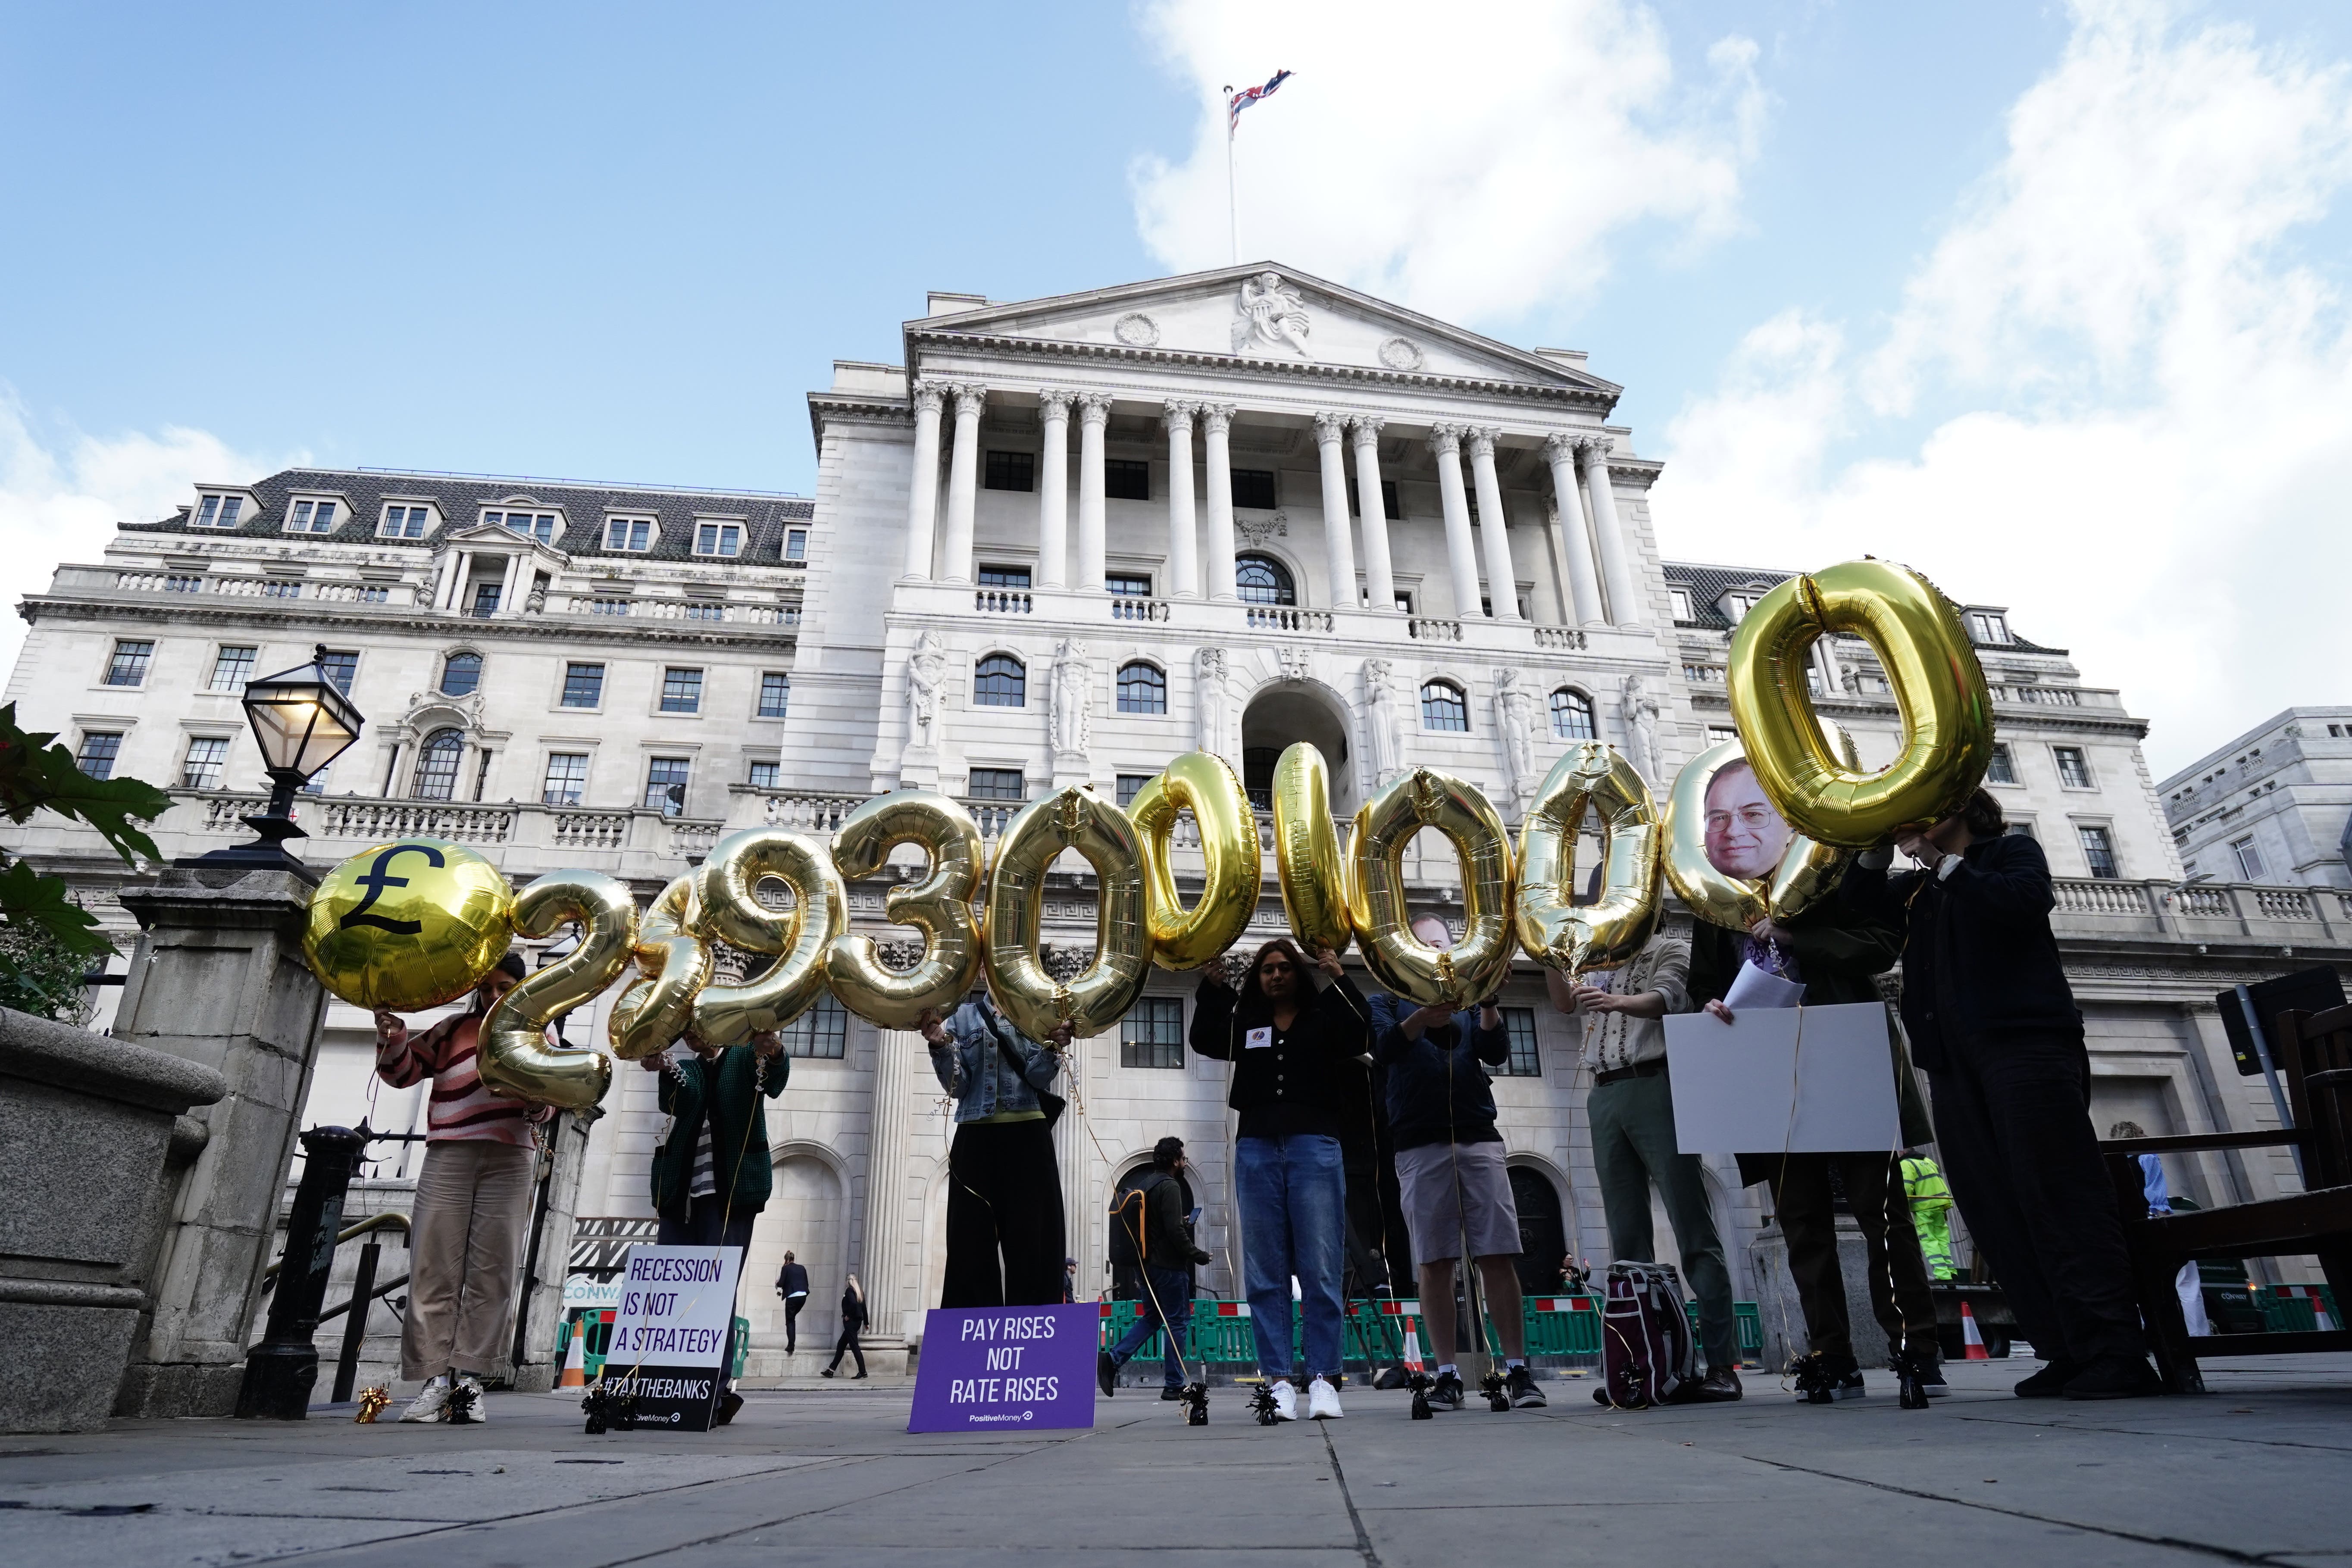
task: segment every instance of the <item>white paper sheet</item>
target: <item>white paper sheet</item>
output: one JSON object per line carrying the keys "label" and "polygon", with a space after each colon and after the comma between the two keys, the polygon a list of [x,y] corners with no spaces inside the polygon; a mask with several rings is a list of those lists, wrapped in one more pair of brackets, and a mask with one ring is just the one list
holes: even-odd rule
{"label": "white paper sheet", "polygon": [[1683,1152],[1703,1154],[1893,1151],[1899,1126],[1885,1008],[1876,1002],[1826,1006],[1734,1009],[1737,1020],[1729,1026],[1704,1012],[1669,1016],[1665,1021],[1677,1142]]}
{"label": "white paper sheet", "polygon": [[1791,981],[1760,969],[1751,962],[1744,962],[1722,1001],[1736,1015],[1748,1008],[1769,1009],[1790,1008],[1801,1005],[1804,991],[1803,983]]}

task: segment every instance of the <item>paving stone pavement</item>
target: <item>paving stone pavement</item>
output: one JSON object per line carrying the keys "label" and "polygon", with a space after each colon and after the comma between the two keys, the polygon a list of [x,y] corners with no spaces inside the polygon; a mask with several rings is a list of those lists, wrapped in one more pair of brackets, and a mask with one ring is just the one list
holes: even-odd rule
{"label": "paving stone pavement", "polygon": [[1150,1563],[1479,1564],[1596,1560],[1658,1564],[2064,1563],[2068,1568],[2221,1560],[2300,1568],[2352,1568],[2352,1356],[2207,1363],[2208,1397],[2094,1404],[2017,1401],[2007,1388],[2032,1363],[1954,1365],[1952,1395],[1925,1412],[1901,1412],[1880,1373],[1868,1400],[1807,1408],[1757,1377],[1742,1405],[1635,1414],[1595,1406],[1589,1380],[1553,1381],[1543,1412],[1466,1411],[1413,1424],[1405,1394],[1350,1391],[1343,1422],[1255,1427],[1238,1388],[1213,1391],[1210,1426],[1196,1430],[1144,1390],[1100,1402],[1093,1432],[908,1436],[907,1382],[753,1393],[733,1427],[709,1434],[583,1434],[575,1395],[492,1395],[480,1427],[362,1426],[325,1414],[306,1423],[121,1422],[99,1436],[0,1438],[0,1561],[50,1568],[213,1568],[299,1560],[342,1568],[597,1568],[641,1562],[721,1568],[818,1558],[831,1568]]}

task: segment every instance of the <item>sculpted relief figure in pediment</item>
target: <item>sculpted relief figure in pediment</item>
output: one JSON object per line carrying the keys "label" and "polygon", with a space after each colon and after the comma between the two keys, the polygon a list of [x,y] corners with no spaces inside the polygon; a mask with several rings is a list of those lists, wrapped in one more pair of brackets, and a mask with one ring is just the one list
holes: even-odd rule
{"label": "sculpted relief figure in pediment", "polygon": [[1243,280],[1233,331],[1233,353],[1239,353],[1272,349],[1288,349],[1311,363],[1316,359],[1307,341],[1310,322],[1298,289],[1283,282],[1279,274],[1269,270]]}

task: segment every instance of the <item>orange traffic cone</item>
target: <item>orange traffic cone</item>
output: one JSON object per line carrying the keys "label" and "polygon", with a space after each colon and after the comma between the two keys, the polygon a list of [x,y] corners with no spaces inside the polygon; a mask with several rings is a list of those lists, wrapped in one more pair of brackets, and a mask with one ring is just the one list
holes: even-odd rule
{"label": "orange traffic cone", "polygon": [[1424,1362],[1418,1337],[1415,1319],[1408,1315],[1403,1321],[1402,1342],[1402,1361],[1411,1373],[1419,1373],[1424,1371]]}
{"label": "orange traffic cone", "polygon": [[1961,1304],[1965,1360],[1990,1360],[1990,1355],[1969,1303],[1964,1300]]}
{"label": "orange traffic cone", "polygon": [[565,1362],[558,1385],[562,1388],[584,1387],[586,1384],[584,1362],[584,1345],[588,1331],[588,1320],[583,1317],[573,1322]]}

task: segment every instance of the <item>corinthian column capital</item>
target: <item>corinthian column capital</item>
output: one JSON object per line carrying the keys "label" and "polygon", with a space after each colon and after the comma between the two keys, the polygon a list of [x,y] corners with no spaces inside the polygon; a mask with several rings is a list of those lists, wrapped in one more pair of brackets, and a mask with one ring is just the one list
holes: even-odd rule
{"label": "corinthian column capital", "polygon": [[1448,423],[1430,426],[1427,439],[1432,453],[1441,458],[1459,456],[1464,427]]}
{"label": "corinthian column capital", "polygon": [[1578,437],[1567,432],[1554,432],[1546,437],[1545,443],[1546,460],[1554,465],[1573,459],[1579,441]]}
{"label": "corinthian column capital", "polygon": [[1381,418],[1364,416],[1351,416],[1349,420],[1353,442],[1359,447],[1376,445],[1386,422]]}
{"label": "corinthian column capital", "polygon": [[960,418],[967,415],[977,416],[984,411],[988,390],[984,384],[974,382],[955,383],[954,389],[957,405],[957,412]]}
{"label": "corinthian column capital", "polygon": [[1473,458],[1491,460],[1494,457],[1496,443],[1500,434],[1499,427],[1485,426],[1466,427],[1468,448]]}
{"label": "corinthian column capital", "polygon": [[1318,445],[1328,446],[1342,442],[1348,417],[1337,411],[1318,412],[1313,418]]}
{"label": "corinthian column capital", "polygon": [[1041,423],[1066,419],[1072,399],[1072,394],[1066,390],[1055,389],[1041,389],[1038,394],[1039,401],[1039,416]]}
{"label": "corinthian column capital", "polygon": [[1086,392],[1075,395],[1074,400],[1083,426],[1103,426],[1107,423],[1113,398],[1108,393]]}
{"label": "corinthian column capital", "polygon": [[1612,443],[1605,437],[1586,437],[1577,440],[1576,448],[1580,457],[1588,467],[1605,463],[1612,449]]}
{"label": "corinthian column capital", "polygon": [[1228,431],[1237,408],[1234,404],[1202,404],[1200,409],[1204,434],[1223,435]]}
{"label": "corinthian column capital", "polygon": [[940,410],[945,394],[949,389],[947,384],[929,379],[919,379],[911,384],[910,399],[913,409],[918,412],[936,413]]}
{"label": "corinthian column capital", "polygon": [[1162,403],[1166,426],[1171,434],[1190,434],[1201,405],[1191,401],[1171,399]]}

